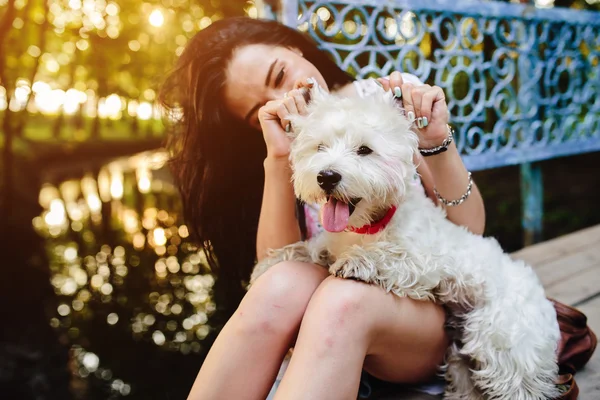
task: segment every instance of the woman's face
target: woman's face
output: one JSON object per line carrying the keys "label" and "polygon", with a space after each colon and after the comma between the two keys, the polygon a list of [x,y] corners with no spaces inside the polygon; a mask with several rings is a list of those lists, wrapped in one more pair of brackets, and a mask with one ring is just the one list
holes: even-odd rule
{"label": "woman's face", "polygon": [[258,111],[267,101],[283,98],[285,93],[293,89],[302,82],[311,77],[315,78],[322,87],[327,88],[325,80],[313,64],[306,60],[298,50],[285,47],[259,44],[254,44],[241,47],[235,50],[226,72],[225,99],[228,108],[233,115],[248,122],[252,127],[259,128]]}

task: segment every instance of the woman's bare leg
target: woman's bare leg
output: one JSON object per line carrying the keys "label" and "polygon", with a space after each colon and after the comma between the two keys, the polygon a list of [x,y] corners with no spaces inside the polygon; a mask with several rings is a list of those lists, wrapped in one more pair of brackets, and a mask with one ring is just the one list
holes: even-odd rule
{"label": "woman's bare leg", "polygon": [[445,315],[442,308],[430,302],[417,301],[388,294],[376,286],[350,280],[328,277],[319,287],[312,297],[303,319],[291,362],[274,398],[281,400],[310,399],[356,399],[362,369],[381,379],[394,382],[413,383],[426,380],[434,375],[442,362],[448,344],[444,329]]}
{"label": "woman's bare leg", "polygon": [[219,334],[200,370],[188,397],[189,400],[216,399],[236,400],[265,399],[274,381],[282,361],[296,336],[305,310],[314,291],[328,274],[324,268],[310,264],[286,262],[272,267],[253,284],[236,311]]}

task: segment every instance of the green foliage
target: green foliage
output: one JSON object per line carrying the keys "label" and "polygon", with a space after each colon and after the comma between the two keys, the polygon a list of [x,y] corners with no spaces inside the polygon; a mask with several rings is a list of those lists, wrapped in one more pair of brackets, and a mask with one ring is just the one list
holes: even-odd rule
{"label": "green foliage", "polygon": [[[5,90],[8,103],[15,96],[14,89],[20,86],[31,92],[32,84],[39,81],[48,83],[53,91],[75,89],[88,95],[81,107],[87,110],[98,106],[98,100],[112,94],[120,96],[124,105],[130,100],[153,103],[161,80],[189,39],[198,31],[214,21],[228,16],[243,15],[253,3],[246,0],[240,0],[221,2],[217,0],[173,0],[153,1],[131,0],[120,1],[108,0],[6,0],[0,11],[0,84]],[[28,112],[6,111],[3,116],[2,133],[20,137],[28,123],[28,114],[36,113],[34,95],[27,98]],[[49,114],[62,114],[65,110],[60,107]]]}

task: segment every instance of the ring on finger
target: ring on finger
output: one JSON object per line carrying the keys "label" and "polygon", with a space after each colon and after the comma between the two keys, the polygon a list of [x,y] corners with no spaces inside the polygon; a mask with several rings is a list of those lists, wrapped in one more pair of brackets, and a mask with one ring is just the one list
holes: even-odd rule
{"label": "ring on finger", "polygon": [[288,122],[288,123],[285,128],[285,130],[288,134],[291,130],[291,122]]}

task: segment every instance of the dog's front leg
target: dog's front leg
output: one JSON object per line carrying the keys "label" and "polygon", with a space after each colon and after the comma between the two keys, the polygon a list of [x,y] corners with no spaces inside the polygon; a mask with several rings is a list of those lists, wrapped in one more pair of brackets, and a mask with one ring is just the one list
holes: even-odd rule
{"label": "dog's front leg", "polygon": [[378,285],[387,291],[402,297],[406,296],[416,299],[434,299],[433,291],[438,282],[434,279],[430,279],[426,274],[427,269],[423,260],[411,254],[401,246],[387,242],[377,242],[364,246],[354,245],[342,254],[329,269],[331,274],[337,277],[354,279]]}
{"label": "dog's front leg", "polygon": [[329,272],[333,275],[340,278],[359,280],[368,283],[376,283],[379,275],[377,269],[377,260],[379,257],[379,252],[371,246],[364,246],[354,245],[341,254],[329,268]]}
{"label": "dog's front leg", "polygon": [[252,272],[250,282],[251,284],[272,266],[285,261],[293,261],[317,264],[326,267],[329,263],[329,254],[324,247],[322,241],[317,237],[308,241],[300,241],[275,250],[271,249],[265,258],[257,263]]}

